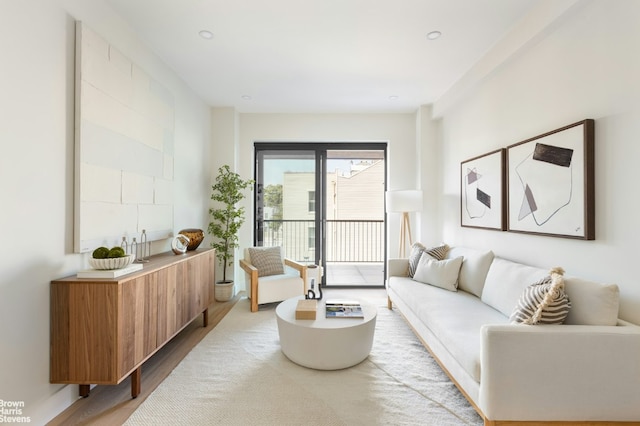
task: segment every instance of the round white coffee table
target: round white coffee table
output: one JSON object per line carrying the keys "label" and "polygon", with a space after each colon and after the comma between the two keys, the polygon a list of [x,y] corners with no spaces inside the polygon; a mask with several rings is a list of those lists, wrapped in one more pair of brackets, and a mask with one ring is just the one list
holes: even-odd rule
{"label": "round white coffee table", "polygon": [[315,320],[295,320],[295,311],[298,301],[305,297],[296,297],[284,301],[277,306],[276,314],[281,347],[283,353],[292,361],[302,366],[322,370],[334,370],[346,368],[356,365],[368,357],[372,347],[377,313],[376,307],[361,303],[363,310],[364,318],[325,318],[325,300],[318,301],[318,307]]}

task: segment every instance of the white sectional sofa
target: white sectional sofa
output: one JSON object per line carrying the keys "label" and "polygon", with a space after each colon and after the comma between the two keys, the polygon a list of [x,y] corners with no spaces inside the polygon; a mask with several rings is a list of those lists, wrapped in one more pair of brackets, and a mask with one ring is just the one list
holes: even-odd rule
{"label": "white sectional sofa", "polygon": [[421,340],[489,426],[517,422],[570,422],[583,425],[586,421],[640,422],[640,327],[618,319],[619,292],[617,285],[604,285],[565,275],[565,289],[572,306],[563,325],[533,325],[511,324],[509,318],[524,288],[548,275],[549,271],[494,257],[493,252],[453,246],[447,253],[447,259],[463,258],[458,275],[457,292],[416,281],[408,277],[408,259],[389,259],[387,271],[387,289],[390,310],[395,305]]}

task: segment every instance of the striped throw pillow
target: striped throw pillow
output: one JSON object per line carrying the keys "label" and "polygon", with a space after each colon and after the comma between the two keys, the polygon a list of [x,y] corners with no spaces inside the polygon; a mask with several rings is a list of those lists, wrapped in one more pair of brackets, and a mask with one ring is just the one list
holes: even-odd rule
{"label": "striped throw pillow", "polygon": [[412,245],[410,254],[409,259],[409,265],[408,276],[413,278],[417,269],[420,259],[423,253],[426,253],[432,257],[437,260],[444,260],[450,247],[446,244],[441,244],[443,245],[427,248],[422,244],[417,242]]}
{"label": "striped throw pillow", "polygon": [[284,274],[284,266],[281,254],[281,247],[278,246],[274,247],[248,248],[249,254],[251,260],[251,264],[257,268],[259,277],[266,276]]}
{"label": "striped throw pillow", "polygon": [[563,268],[554,268],[548,276],[529,286],[524,290],[510,318],[511,323],[519,323],[532,325],[539,324],[562,324],[566,318],[571,307],[571,303],[564,290]]}

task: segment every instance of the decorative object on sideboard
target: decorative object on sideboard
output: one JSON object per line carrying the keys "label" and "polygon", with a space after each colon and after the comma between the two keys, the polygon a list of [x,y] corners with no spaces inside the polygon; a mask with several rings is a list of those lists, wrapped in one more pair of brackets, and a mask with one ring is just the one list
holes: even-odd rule
{"label": "decorative object on sideboard", "polygon": [[179,255],[186,253],[188,247],[190,243],[190,239],[186,235],[178,234],[173,239],[171,243],[171,247],[174,254]]}
{"label": "decorative object on sideboard", "polygon": [[133,237],[132,240],[130,247],[130,252],[133,256],[134,254],[134,259],[137,258],[137,245],[138,245],[136,237]]}
{"label": "decorative object on sideboard", "polygon": [[187,229],[179,230],[179,234],[185,235],[189,238],[190,242],[187,247],[187,251],[196,250],[202,242],[204,238],[204,233],[202,229],[192,228]]}
{"label": "decorative object on sideboard", "polygon": [[94,250],[90,259],[89,258],[89,263],[92,268],[98,270],[114,270],[123,268],[131,264],[134,259],[134,255],[127,255],[124,249],[116,246],[110,249],[106,247],[99,247]]}
{"label": "decorative object on sideboard", "polygon": [[130,248],[128,243],[127,240],[126,236],[123,236],[122,238],[121,247],[125,252],[127,254],[131,254],[129,251]]}
{"label": "decorative object on sideboard", "polygon": [[[138,250],[135,251],[136,258],[135,262],[140,263],[146,263],[149,261],[150,249],[150,242],[148,242],[147,237],[146,230],[143,228],[140,239],[140,243],[137,245]],[[135,242],[135,237],[134,240]]]}
{"label": "decorative object on sideboard", "polygon": [[127,266],[133,262],[134,255],[125,255],[127,256],[116,258],[110,258],[100,259],[90,258],[89,263],[92,268],[99,270],[114,270],[123,268]]}

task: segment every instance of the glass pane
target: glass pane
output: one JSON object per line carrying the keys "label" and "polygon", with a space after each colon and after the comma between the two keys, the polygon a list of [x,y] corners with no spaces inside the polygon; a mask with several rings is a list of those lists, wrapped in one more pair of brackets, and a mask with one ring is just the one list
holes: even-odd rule
{"label": "glass pane", "polygon": [[281,245],[287,257],[305,263],[319,263],[324,267],[323,284],[330,287],[384,286],[384,258],[385,236],[384,212],[385,168],[385,150],[369,145],[363,150],[335,147],[339,144],[291,144],[291,149],[279,146],[257,148],[256,190],[256,244],[267,246]]}
{"label": "glass pane", "polygon": [[258,214],[262,213],[263,225],[262,246],[282,246],[286,257],[301,262],[313,262],[315,255],[315,248],[309,246],[309,230],[315,230],[315,197],[316,181],[316,161],[314,152],[280,151],[263,152],[262,171],[262,210],[258,209]]}
{"label": "glass pane", "polygon": [[384,239],[384,210],[385,168],[383,151],[332,150],[327,152],[326,196],[326,281],[328,286],[358,286],[383,285]]}

